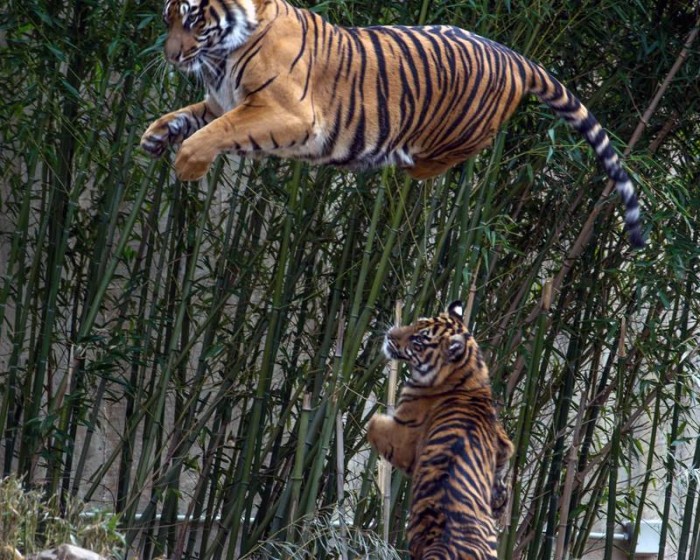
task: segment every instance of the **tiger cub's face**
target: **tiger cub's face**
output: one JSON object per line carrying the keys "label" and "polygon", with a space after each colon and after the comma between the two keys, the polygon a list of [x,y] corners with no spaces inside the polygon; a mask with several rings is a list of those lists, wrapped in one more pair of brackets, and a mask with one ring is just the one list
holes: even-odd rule
{"label": "tiger cub's face", "polygon": [[410,367],[413,385],[428,387],[440,385],[454,372],[470,368],[480,377],[488,374],[482,360],[476,343],[463,321],[463,310],[461,302],[456,301],[449,305],[447,311],[435,317],[419,319],[416,323],[403,327],[393,327],[387,332],[383,348],[385,354],[388,358],[406,361]]}
{"label": "tiger cub's face", "polygon": [[256,27],[258,22],[255,2],[251,0],[166,0],[162,17],[168,29],[168,33],[164,49],[167,60],[186,72],[197,73],[204,69],[211,70],[222,65],[228,54],[245,43]]}

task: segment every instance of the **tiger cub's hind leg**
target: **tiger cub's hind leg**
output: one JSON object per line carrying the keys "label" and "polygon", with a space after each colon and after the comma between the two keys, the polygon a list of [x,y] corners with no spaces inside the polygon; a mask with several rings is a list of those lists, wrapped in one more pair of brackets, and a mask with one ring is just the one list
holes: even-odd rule
{"label": "tiger cub's hind leg", "polygon": [[511,492],[510,481],[508,477],[509,459],[513,455],[514,449],[513,445],[500,423],[497,423],[497,428],[496,443],[497,447],[496,462],[496,469],[492,491],[491,506],[494,519],[499,520],[505,512],[509,501]]}

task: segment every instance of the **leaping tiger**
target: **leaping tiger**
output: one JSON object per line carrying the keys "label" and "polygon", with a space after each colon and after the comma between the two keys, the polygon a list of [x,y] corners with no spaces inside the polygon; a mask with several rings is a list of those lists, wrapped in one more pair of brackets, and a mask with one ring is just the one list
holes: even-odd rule
{"label": "leaping tiger", "polygon": [[643,247],[639,205],[632,184],[600,123],[573,94],[543,68],[502,45],[456,27],[440,25],[410,27],[388,26],[357,28],[332,25],[313,12],[293,7],[283,0],[166,0],[163,16],[169,32],[165,44],[165,57],[181,70],[202,76],[207,92],[205,100],[167,114],[155,121],[142,136],[141,146],[152,155],[159,158],[169,145],[181,144],[175,162],[176,173],[183,181],[201,179],[220,152],[232,152],[246,157],[276,156],[357,169],[396,164],[418,180],[433,177],[485,149],[525,95],[532,92],[581,134],[593,148],[607,175],[613,180],[625,206],[625,226],[633,247]]}
{"label": "leaping tiger", "polygon": [[409,546],[413,560],[496,560],[496,522],[508,499],[508,486],[504,476],[514,447],[497,419],[492,397],[488,371],[476,342],[463,323],[461,302],[453,302],[444,313],[436,317],[420,319],[412,325],[390,329],[386,336],[384,348],[387,357],[404,361],[410,366],[411,376],[402,389],[394,415],[374,414],[368,425],[368,438],[373,447],[395,466],[412,475],[412,493],[408,529]]}

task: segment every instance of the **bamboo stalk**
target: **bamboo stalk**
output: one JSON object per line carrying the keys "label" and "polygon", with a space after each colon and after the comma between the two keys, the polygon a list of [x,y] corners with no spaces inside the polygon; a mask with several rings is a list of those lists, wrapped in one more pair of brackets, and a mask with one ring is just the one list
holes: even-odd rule
{"label": "bamboo stalk", "polygon": [[322,471],[329,445],[338,408],[338,398],[337,387],[345,351],[344,344],[346,327],[343,307],[341,307],[338,323],[335,353],[331,381],[329,385],[329,394],[331,398],[327,404],[322,424],[321,437],[319,443],[319,449],[316,454],[310,475],[301,501],[304,505],[303,514],[308,515],[314,511],[320,483]]}
{"label": "bamboo stalk", "polygon": [[566,463],[566,473],[562,489],[559,512],[559,522],[556,541],[553,558],[565,558],[568,552],[566,549],[569,537],[568,532],[570,508],[572,504],[572,499],[575,477],[577,470],[577,464],[579,456],[579,449],[581,441],[581,430],[583,423],[585,407],[585,393],[582,398],[576,418],[576,422],[573,433],[571,445],[567,454]]}
{"label": "bamboo stalk", "polygon": [[301,488],[304,477],[303,473],[306,438],[308,427],[309,417],[311,410],[311,395],[307,393],[303,397],[302,410],[300,417],[294,468],[292,478],[291,501],[289,517],[290,524],[295,523],[298,518],[298,513],[300,493]]}
{"label": "bamboo stalk", "polygon": [[[542,554],[549,558],[553,547],[556,528],[556,514],[559,507],[560,498],[561,472],[564,456],[565,431],[573,395],[575,375],[580,366],[581,355],[579,349],[584,342],[586,334],[581,325],[591,322],[589,318],[593,311],[594,301],[588,300],[585,308],[578,311],[572,327],[572,335],[569,341],[566,353],[566,367],[558,397],[554,414],[554,423],[552,428],[554,444],[548,482],[546,486],[549,502],[545,535]],[[585,301],[585,293],[581,293],[581,299]]]}
{"label": "bamboo stalk", "polygon": [[[697,487],[697,478],[690,474],[678,546],[678,560],[684,560],[688,550],[690,525],[693,514],[693,503]],[[685,284],[685,296],[680,321],[680,340],[687,340],[688,333],[690,308],[689,302],[696,290],[697,276],[688,273]],[[697,439],[690,473],[700,467],[700,439]],[[670,523],[670,519],[664,516],[662,526],[662,534],[660,538],[660,548],[665,549],[666,528]],[[685,364],[681,361],[677,365],[676,379],[681,378]],[[671,493],[671,488],[666,489],[666,499],[664,503],[664,511],[666,511]],[[677,400],[674,404],[674,427],[676,422],[679,404]],[[669,468],[669,488],[673,474],[673,470]],[[671,452],[668,459],[673,466],[674,457]],[[695,242],[699,241],[697,230],[693,236]],[[697,533],[693,533],[693,540],[697,540]],[[678,383],[675,390],[678,396]],[[658,557],[663,558],[664,551]],[[675,440],[670,440],[672,445]],[[697,262],[697,257],[693,260]]]}
{"label": "bamboo stalk", "polygon": [[[380,479],[381,482],[380,487],[383,498],[383,537],[386,542],[389,542],[389,534],[392,505],[392,498],[391,487],[392,471],[391,464],[383,458],[379,461],[382,466],[381,471],[383,475]],[[398,374],[398,360],[391,360],[390,364],[387,391],[387,414],[391,416],[394,412]],[[394,323],[397,326],[401,326],[402,304],[401,300],[397,300],[395,304]]]}
{"label": "bamboo stalk", "polygon": [[[399,204],[393,212],[389,229],[369,293],[364,302],[360,316],[354,324],[352,330],[347,331],[353,335],[348,342],[348,355],[353,356],[357,354],[361,341],[360,333],[365,331],[371,316],[372,308],[376,301],[385,278],[393,247],[396,240],[398,227],[402,216],[405,201],[411,186],[411,181],[406,179],[399,194]],[[346,359],[343,363],[343,379],[347,380],[351,369],[352,361]]]}
{"label": "bamboo stalk", "polygon": [[369,271],[372,254],[372,247],[374,243],[381,214],[383,207],[385,192],[385,186],[389,172],[386,168],[382,175],[382,181],[379,189],[376,195],[376,200],[373,207],[371,220],[364,248],[362,262],[353,300],[353,305],[350,311],[348,327],[348,332],[354,332],[360,312],[360,308],[362,300],[362,296]]}
{"label": "bamboo stalk", "polygon": [[[161,445],[155,441],[162,438],[160,423],[164,410],[166,392],[165,388],[169,382],[174,370],[177,340],[175,336],[171,336],[168,349],[169,363],[164,369],[163,374],[154,390],[156,398],[152,416],[158,421],[151,423],[149,430],[145,433],[141,459],[138,465],[136,479],[133,492],[140,492],[146,480],[147,473],[150,468],[156,468],[157,459],[152,462],[151,456]],[[186,313],[188,298],[194,278],[196,260],[192,259],[186,272],[182,299],[178,309],[174,327],[174,332],[180,332]],[[201,246],[204,225],[202,222],[196,229],[192,254],[197,255]],[[214,184],[210,182],[204,207],[206,210],[210,207],[214,192]],[[127,531],[126,540],[128,546],[134,540],[140,528],[137,526]],[[145,510],[144,519],[148,519],[154,515],[155,502],[152,501]],[[136,499],[132,499],[132,505],[127,511],[128,517],[133,519],[137,502]],[[174,479],[174,473],[172,473],[169,481]]]}
{"label": "bamboo stalk", "polygon": [[[4,474],[24,472],[26,484],[98,501],[122,513],[121,526],[136,536],[126,555],[210,558],[280,550],[266,541],[293,534],[286,524],[304,518],[298,554],[320,558],[343,551],[324,552],[318,523],[352,496],[354,524],[373,531],[382,525],[398,548],[406,545],[402,529],[408,507],[406,479],[381,475],[386,496],[373,492],[375,455],[363,463],[365,399],[385,376],[378,343],[388,302],[403,299],[406,309],[426,313],[468,292],[468,321],[477,326],[493,370],[495,394],[504,387],[506,424],[525,422],[526,442],[517,475],[518,519],[507,530],[516,547],[509,555],[531,560],[545,554],[541,534],[549,530],[554,554],[580,555],[612,481],[611,459],[628,470],[635,459],[598,438],[609,406],[619,407],[619,442],[642,437],[631,431],[649,413],[656,424],[650,442],[665,430],[677,442],[693,435],[698,423],[682,404],[690,385],[689,356],[681,357],[679,342],[694,339],[695,323],[681,336],[680,309],[697,316],[696,299],[684,289],[686,271],[694,270],[697,194],[692,187],[696,104],[690,79],[696,58],[691,46],[683,63],[670,40],[650,52],[641,67],[628,56],[640,45],[618,39],[648,35],[648,20],[673,39],[665,9],[654,19],[645,6],[618,7],[619,22],[608,29],[620,72],[600,81],[603,59],[567,50],[572,32],[583,44],[606,14],[568,13],[576,28],[552,24],[563,11],[545,2],[534,11],[491,10],[483,1],[469,8],[409,0],[396,6],[342,6],[342,17],[360,24],[418,20],[457,24],[511,44],[547,64],[555,51],[564,67],[580,69],[570,84],[612,131],[657,126],[650,120],[661,114],[650,150],[637,152],[635,164],[652,187],[644,189],[657,242],[652,260],[626,259],[615,235],[602,231],[597,244],[584,246],[573,265],[561,257],[572,253],[588,213],[589,157],[576,161],[579,140],[549,114],[524,106],[485,152],[440,178],[424,183],[405,181],[402,172],[347,174],[323,167],[304,168],[279,159],[230,165],[221,157],[207,187],[215,189],[209,206],[194,195],[198,186],[172,183],[169,162],[147,163],[137,146],[137,137],[152,118],[199,97],[189,79],[149,68],[162,27],[126,5],[51,4],[33,11],[14,1],[3,43],[8,65],[5,88],[18,94],[0,107],[4,143],[0,155],[0,428]],[[642,491],[617,485],[618,504],[631,502],[639,520],[652,500],[646,489],[654,472],[672,487],[681,472],[680,455],[659,467],[650,448]],[[615,328],[620,315],[642,327],[629,351],[622,392],[609,382],[616,369]],[[538,279],[554,276],[557,312],[541,327]],[[655,91],[640,124],[633,107],[615,112],[595,109],[617,103],[624,89],[633,99]],[[567,394],[580,409],[553,431],[550,410],[563,412]],[[349,313],[341,357],[333,357],[342,301]],[[348,524],[339,530],[349,558],[364,557],[355,546],[355,529]],[[683,526],[689,554],[697,554],[696,520]],[[654,70],[675,59],[679,69],[672,80]],[[663,527],[665,542],[675,517],[671,508]],[[577,336],[579,345],[563,355],[562,344]],[[311,393],[311,410],[298,408],[304,393]],[[299,182],[295,199],[287,199],[295,172]],[[98,460],[95,445],[103,433],[107,438]],[[579,460],[573,464],[572,448],[579,437]],[[560,495],[553,509],[549,480]],[[692,502],[682,514],[688,518],[698,510]],[[237,508],[236,525],[222,523]],[[301,458],[303,479],[293,476]],[[296,440],[307,422],[306,441]],[[559,517],[547,526],[550,509]],[[550,127],[557,146],[545,138]]]}
{"label": "bamboo stalk", "polygon": [[464,318],[465,324],[469,325],[471,320],[472,313],[474,306],[474,301],[477,293],[476,282],[479,272],[480,262],[478,262],[476,268],[472,277],[472,281],[470,287],[466,307],[464,314]]}
{"label": "bamboo stalk", "polygon": [[[692,474],[695,471],[700,468],[700,438],[697,438],[694,453],[688,476],[688,484],[685,502],[684,504],[681,529],[679,534],[678,551],[678,560],[685,560],[689,554],[691,535],[691,523],[695,512],[694,507],[694,503],[697,492],[698,484],[697,477]],[[695,523],[697,527],[697,519]],[[694,533],[693,538],[696,538]]]}
{"label": "bamboo stalk", "polygon": [[[527,449],[529,445],[533,414],[533,409],[529,406],[523,406],[520,411],[514,444],[515,450],[515,457],[513,469],[513,483],[511,516],[508,533],[505,541],[505,549],[501,549],[505,559],[513,558],[512,554],[515,548],[515,538],[519,520],[522,483],[520,476],[525,467],[527,460]],[[525,389],[525,402],[532,403],[535,396],[537,371],[539,371],[541,354],[543,349],[544,331],[551,305],[551,291],[548,287],[552,282],[548,280],[543,288],[540,306],[540,318],[537,329],[534,334],[533,354],[529,363],[527,385]]]}
{"label": "bamboo stalk", "polygon": [[613,414],[613,431],[611,439],[611,450],[609,462],[610,473],[609,477],[606,522],[606,533],[604,553],[604,560],[611,560],[613,552],[613,537],[615,528],[618,472],[619,464],[620,431],[622,420],[623,382],[626,365],[627,352],[625,344],[626,330],[626,322],[625,317],[621,318],[618,348],[618,361],[616,387],[616,402]]}
{"label": "bamboo stalk", "polygon": [[700,546],[698,546],[698,541],[700,538],[700,501],[699,499],[695,514],[694,519],[692,534],[691,551],[688,558],[692,555],[693,560],[700,560]]}
{"label": "bamboo stalk", "polygon": [[639,499],[633,522],[629,545],[629,559],[634,560],[635,552],[637,543],[649,485],[654,467],[654,463],[656,440],[660,416],[661,396],[659,392],[656,396],[652,424],[653,428],[651,432],[651,436],[649,441],[646,465],[644,479],[642,483]]}
{"label": "bamboo stalk", "polygon": [[337,485],[337,500],[340,528],[340,536],[339,534],[341,558],[343,560],[348,560],[348,547],[347,538],[348,540],[345,512],[343,511],[345,488],[345,463],[343,427],[342,413],[339,410],[336,414],[336,453]]}

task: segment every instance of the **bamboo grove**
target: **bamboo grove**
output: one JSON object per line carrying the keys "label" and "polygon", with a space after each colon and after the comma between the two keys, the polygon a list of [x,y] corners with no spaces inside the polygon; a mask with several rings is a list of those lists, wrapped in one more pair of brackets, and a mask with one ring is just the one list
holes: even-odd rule
{"label": "bamboo grove", "polygon": [[[112,511],[124,540],[113,552],[151,558],[405,558],[404,524],[409,496],[407,479],[393,472],[388,515],[384,515],[377,460],[366,444],[364,427],[371,413],[389,400],[382,337],[400,300],[404,322],[439,311],[454,298],[468,300],[470,325],[487,354],[504,423],[515,443],[513,503],[501,537],[501,559],[581,558],[592,528],[608,535],[593,543],[607,559],[635,548],[611,538],[625,520],[635,541],[642,519],[662,519],[660,540],[668,558],[700,559],[698,388],[700,213],[700,48],[697,5],[673,0],[602,1],[455,2],[342,0],[305,4],[341,24],[449,22],[495,39],[539,61],[576,92],[609,131],[640,191],[649,247],[631,253],[622,232],[618,200],[605,195],[603,175],[587,145],[534,99],[523,105],[489,150],[439,179],[417,184],[395,170],[356,174],[276,160],[255,161],[220,158],[206,181],[184,184],[176,181],[168,158],[152,163],[136,147],[141,133],[155,116],[200,97],[200,85],[166,67],[161,55],[160,1],[10,0],[0,17],[0,135],[0,459],[3,477],[13,476],[66,511],[78,500],[90,511]],[[35,538],[17,537],[20,550],[41,545],[41,525]]]}

